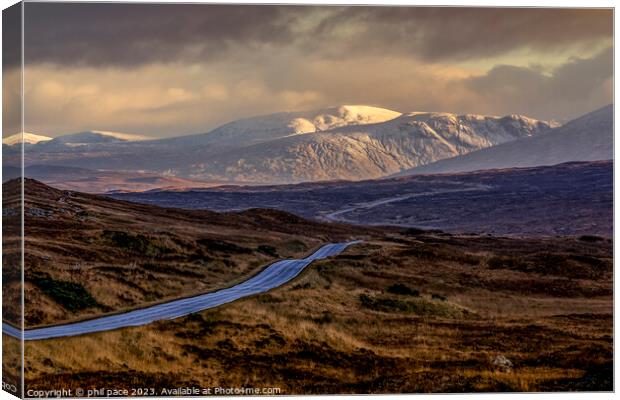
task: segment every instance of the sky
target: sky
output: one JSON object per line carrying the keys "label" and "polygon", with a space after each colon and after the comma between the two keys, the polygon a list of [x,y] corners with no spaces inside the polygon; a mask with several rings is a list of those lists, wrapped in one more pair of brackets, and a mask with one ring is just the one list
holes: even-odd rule
{"label": "sky", "polygon": [[[612,10],[608,9],[549,9],[398,7],[262,6],[236,5],[25,3],[25,131],[52,136],[88,130],[108,130],[162,137],[206,132],[228,121],[266,113],[315,109],[344,104],[368,104],[400,111],[434,111],[499,115],[524,114],[533,118],[566,121],[612,102],[613,76]],[[19,58],[7,56],[7,78],[19,76]]]}

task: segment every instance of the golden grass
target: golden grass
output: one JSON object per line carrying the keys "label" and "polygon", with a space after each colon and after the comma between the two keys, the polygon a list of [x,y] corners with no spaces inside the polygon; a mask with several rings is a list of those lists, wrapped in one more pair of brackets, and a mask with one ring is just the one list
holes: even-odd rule
{"label": "golden grass", "polygon": [[[350,237],[364,235],[366,228],[356,228],[335,224],[320,224],[274,210],[258,210],[222,214],[205,211],[186,211],[129,203],[92,195],[61,191],[27,179],[25,190],[25,209],[44,210],[44,215],[31,216],[27,213],[25,221],[25,277],[28,284],[25,311],[26,326],[31,327],[77,320],[107,313],[124,311],[222,288],[242,281],[278,259],[304,256],[327,241],[345,240]],[[68,285],[77,288],[77,295],[69,301],[55,294],[61,291],[66,294]],[[79,304],[84,292],[93,297],[96,303]],[[5,234],[7,243],[15,240],[19,230]],[[54,284],[65,289],[54,291]],[[41,280],[53,283],[42,286]],[[10,287],[7,276],[6,288]]]}
{"label": "golden grass", "polygon": [[[165,387],[167,374],[174,377],[175,384],[273,386],[281,387],[284,394],[577,390],[610,390],[610,368],[612,360],[612,311],[610,270],[593,271],[592,278],[573,280],[570,297],[561,292],[568,280],[563,276],[533,272],[489,270],[484,263],[473,265],[459,262],[464,247],[469,255],[488,250],[488,244],[453,237],[443,242],[436,237],[370,241],[347,250],[342,256],[314,263],[295,280],[274,291],[173,321],[162,321],[147,326],[78,337],[26,343],[29,385],[40,388],[70,383],[89,375],[89,384],[113,387],[129,385],[121,374],[129,374],[139,381]],[[569,250],[607,258],[611,248],[582,244],[568,238],[539,244],[547,251],[565,252]],[[397,308],[402,303],[429,302],[438,306],[430,310],[456,309],[468,311],[454,314],[419,312],[419,308]],[[519,253],[517,239],[507,243],[497,242],[496,252],[506,247],[526,258],[537,246],[528,242]],[[359,299],[362,294],[378,299],[388,299],[396,308],[373,309]],[[385,289],[397,282],[420,291],[420,297],[392,294]],[[434,257],[421,259],[412,252],[427,240],[433,244]],[[500,371],[491,360],[501,354],[515,363],[510,372]],[[515,279],[520,285],[510,286],[508,280]]]}

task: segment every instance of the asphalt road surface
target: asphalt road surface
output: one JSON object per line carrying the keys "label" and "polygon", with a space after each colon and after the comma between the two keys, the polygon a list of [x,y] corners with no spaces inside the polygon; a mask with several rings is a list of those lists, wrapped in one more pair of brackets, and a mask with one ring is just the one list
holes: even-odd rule
{"label": "asphalt road surface", "polygon": [[[194,297],[179,299],[145,308],[73,323],[26,330],[22,333],[24,340],[38,340],[78,335],[111,330],[120,328],[145,325],[155,321],[175,319],[186,315],[222,305],[244,297],[265,292],[282,285],[296,277],[301,271],[313,261],[336,255],[340,253],[349,246],[359,241],[353,241],[344,243],[331,243],[323,246],[313,254],[303,259],[292,259],[279,261],[271,265],[258,274],[244,282],[232,287]],[[17,338],[21,338],[21,330],[3,322],[2,328],[4,333]]]}

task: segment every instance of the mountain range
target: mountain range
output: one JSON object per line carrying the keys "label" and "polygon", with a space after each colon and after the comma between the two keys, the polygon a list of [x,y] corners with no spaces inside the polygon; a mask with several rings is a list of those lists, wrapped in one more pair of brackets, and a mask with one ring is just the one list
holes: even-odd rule
{"label": "mountain range", "polygon": [[397,175],[447,173],[518,167],[527,167],[553,165],[571,161],[582,161],[605,160],[613,159],[613,106],[609,105],[574,120],[543,135],[523,139],[480,150],[449,159],[442,160],[401,172]]}
{"label": "mountain range", "polygon": [[208,180],[213,179],[249,182],[284,183],[341,179],[352,180],[379,178],[404,169],[426,164],[436,160],[457,156],[468,152],[522,138],[543,134],[553,127],[552,123],[533,120],[522,116],[491,117],[474,115],[458,115],[441,113],[414,113],[400,115],[387,121],[368,124],[353,124],[305,134],[296,134],[254,144],[237,147],[217,153],[192,166],[192,170],[183,172]]}
{"label": "mountain range", "polygon": [[[276,184],[328,180],[355,180],[379,178],[444,159],[456,157],[478,150],[518,140],[546,135],[559,125],[552,121],[541,121],[518,115],[509,115],[505,117],[426,112],[413,112],[403,113],[383,108],[368,106],[341,106],[313,111],[280,113],[237,120],[203,134],[153,140],[149,140],[144,136],[102,131],[89,131],[42,140],[30,140],[25,153],[25,164],[88,168],[94,170],[143,172],[199,181],[256,184]],[[20,154],[14,140],[4,140],[3,145],[5,164],[18,166]]]}

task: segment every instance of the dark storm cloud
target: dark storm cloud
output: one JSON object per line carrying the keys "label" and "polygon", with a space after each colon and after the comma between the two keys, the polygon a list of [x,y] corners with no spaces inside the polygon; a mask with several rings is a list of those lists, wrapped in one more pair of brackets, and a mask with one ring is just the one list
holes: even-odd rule
{"label": "dark storm cloud", "polygon": [[223,51],[235,44],[236,50],[268,43],[282,44],[292,41],[292,31],[301,8],[279,7],[173,4],[126,4],[26,3],[25,15],[26,37],[26,63],[43,62],[97,66],[119,65],[130,66],[153,62],[170,62],[199,59],[205,61],[216,58]]}
{"label": "dark storm cloud", "polygon": [[18,74],[11,74],[7,71],[13,66],[21,65],[21,43],[22,21],[21,4],[18,3],[4,10],[2,14],[2,62],[3,66],[2,107],[3,113],[2,124],[3,134],[7,136],[21,131],[22,116],[21,111],[21,76]]}
{"label": "dark storm cloud", "polygon": [[613,75],[613,48],[608,48],[592,58],[584,59],[574,59],[558,67],[549,74],[542,73],[534,68],[530,68],[502,65],[495,66],[487,74],[471,79],[464,84],[480,96],[487,105],[495,105],[512,113],[521,113],[535,117],[540,116],[547,117],[555,115],[555,118],[568,118],[577,116],[588,110],[600,107],[612,101],[611,94],[611,87]]}
{"label": "dark storm cloud", "polygon": [[376,8],[364,7],[354,7],[339,12],[323,21],[317,30],[323,38],[336,37],[334,33],[344,26],[357,26],[362,28],[352,37],[352,41],[358,49],[366,50],[375,49],[385,52],[400,52],[407,51],[421,58],[435,61],[442,60],[469,59],[502,54],[515,49],[526,48],[537,50],[559,49],[576,44],[603,38],[611,39],[613,31],[613,13],[611,9],[496,8],[386,7]]}
{"label": "dark storm cloud", "polygon": [[110,65],[129,66],[155,62],[211,61],[223,56],[223,52],[231,49],[230,57],[241,57],[245,51],[259,49],[263,45],[275,45],[281,48],[289,47],[321,56],[336,58],[360,54],[395,54],[432,60],[455,59],[471,59],[502,54],[517,48],[554,49],[603,38],[612,38],[612,10],[443,8],[393,7],[327,7],[235,5],[128,4],[26,3],[26,62],[31,63],[48,62],[69,65]]}
{"label": "dark storm cloud", "polygon": [[3,65],[5,68],[10,66],[21,65],[21,45],[22,21],[21,4],[18,3],[4,10],[2,14],[3,31],[2,34],[2,53]]}

